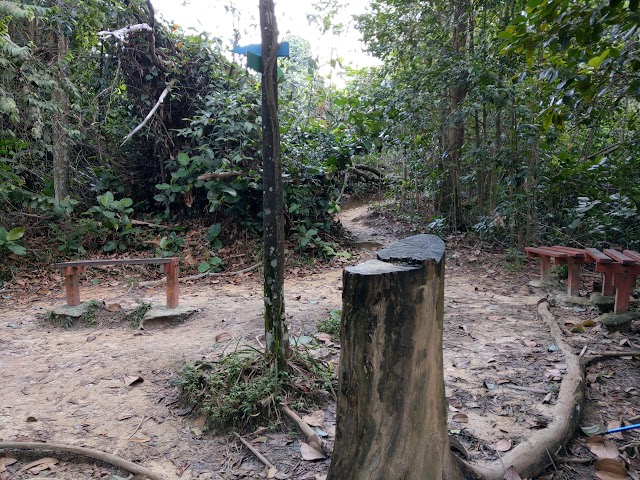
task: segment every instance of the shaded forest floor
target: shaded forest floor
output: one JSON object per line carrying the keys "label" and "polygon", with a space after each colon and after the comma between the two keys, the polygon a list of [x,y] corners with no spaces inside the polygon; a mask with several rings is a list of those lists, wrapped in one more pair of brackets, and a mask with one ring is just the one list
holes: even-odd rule
{"label": "shaded forest floor", "polygon": [[[1,301],[0,342],[0,441],[32,440],[92,447],[142,464],[169,479],[238,479],[263,477],[263,466],[234,437],[203,434],[203,418],[194,417],[180,400],[178,390],[171,383],[186,361],[213,358],[238,344],[258,345],[263,332],[261,275],[252,272],[234,277],[207,278],[181,286],[180,302],[200,310],[184,322],[145,324],[144,331],[125,323],[101,323],[66,329],[46,323],[38,316],[64,303],[63,284],[8,290]],[[560,288],[545,293],[528,285],[537,275],[536,263],[516,269],[499,254],[467,244],[462,237],[447,237],[444,357],[450,430],[456,450],[473,464],[492,461],[553,421],[555,396],[564,371],[563,357],[543,322],[537,318],[536,305],[543,295],[560,293]],[[315,335],[317,322],[327,318],[332,310],[341,308],[342,267],[373,257],[375,250],[401,236],[402,226],[368,211],[366,206],[343,211],[340,219],[355,236],[358,253],[348,261],[339,259],[323,269],[307,265],[289,268],[286,283],[286,306],[290,332],[294,337]],[[581,426],[612,425],[620,421],[638,423],[640,412],[640,362],[619,357],[589,366],[585,410]],[[551,310],[575,351],[621,351],[640,348],[640,323],[635,322],[630,333],[609,333],[588,321],[599,315],[592,307],[565,303],[559,296]],[[11,457],[18,461],[0,469],[0,479],[54,478],[59,479],[104,478],[110,473],[127,476],[108,466],[49,453],[0,452],[0,458]],[[280,470],[279,478],[308,479],[323,478],[331,460],[307,462],[300,455],[301,434],[286,423],[245,436]],[[133,309],[141,301],[164,304],[164,286],[139,290],[120,278],[98,285],[81,285],[83,299],[101,299],[115,311]],[[592,462],[596,457],[585,443],[585,436],[579,432],[560,455],[571,460],[551,466],[544,479],[597,478]],[[638,429],[611,439],[627,455],[630,475],[640,470]],[[335,427],[335,405],[325,405],[323,428],[330,451]],[[323,359],[337,362],[340,349],[317,340],[311,344]],[[40,472],[23,468],[31,461],[54,456]],[[586,296],[593,287],[594,275],[585,275],[581,293]],[[569,332],[575,325],[586,325],[580,333]]]}

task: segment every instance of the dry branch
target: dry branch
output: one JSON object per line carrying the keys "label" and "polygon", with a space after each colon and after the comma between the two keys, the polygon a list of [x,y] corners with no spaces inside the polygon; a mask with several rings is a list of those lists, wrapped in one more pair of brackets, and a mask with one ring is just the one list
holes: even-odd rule
{"label": "dry branch", "polygon": [[[231,276],[240,274],[248,272],[253,270],[259,267],[262,263],[256,263],[256,264],[241,270],[233,272],[207,272],[200,274],[193,275],[179,278],[179,282],[182,282],[196,280],[202,278],[206,276]],[[166,282],[166,277],[159,280],[147,281],[138,283],[138,287],[147,287],[160,285]]]}
{"label": "dry branch", "polygon": [[572,348],[564,341],[562,333],[554,317],[549,310],[549,303],[545,300],[538,303],[538,313],[546,323],[555,342],[564,355],[567,368],[562,380],[552,421],[547,428],[534,432],[523,441],[497,461],[483,465],[472,465],[473,468],[487,480],[502,480],[507,467],[512,465],[522,477],[534,477],[544,470],[549,464],[549,455],[555,455],[573,435],[582,411],[582,404],[584,393],[584,368],[578,356],[574,354]]}
{"label": "dry branch", "polygon": [[277,471],[276,467],[259,452],[250,444],[236,432],[232,432],[241,442],[247,448],[264,464],[267,469],[267,478],[273,478]]}
{"label": "dry branch", "polygon": [[117,456],[93,449],[89,448],[53,443],[29,442],[0,442],[0,450],[25,450],[48,451],[67,453],[96,459],[127,471],[147,478],[150,480],[166,480],[165,478],[157,474],[146,468]]}
{"label": "dry branch", "polygon": [[197,180],[206,180],[214,178],[217,179],[233,177],[239,176],[243,173],[239,171],[230,171],[228,172],[216,172],[206,173],[201,175],[197,177]]}
{"label": "dry branch", "polygon": [[125,144],[134,134],[144,127],[144,126],[158,109],[162,103],[169,92],[171,88],[175,83],[175,79],[170,81],[166,88],[164,89],[155,105],[142,122],[129,133],[124,139],[121,146]]}
{"label": "dry branch", "polygon": [[111,36],[115,37],[119,42],[126,43],[125,37],[129,34],[133,32],[140,31],[152,31],[152,27],[146,23],[142,23],[140,24],[130,25],[117,30],[111,31],[100,31],[96,33],[103,41]]}
{"label": "dry branch", "polygon": [[294,412],[286,406],[282,404],[282,409],[284,413],[288,416],[297,424],[301,431],[306,437],[306,443],[308,444],[320,452],[324,451],[322,447],[321,442],[319,437],[311,427],[305,422]]}

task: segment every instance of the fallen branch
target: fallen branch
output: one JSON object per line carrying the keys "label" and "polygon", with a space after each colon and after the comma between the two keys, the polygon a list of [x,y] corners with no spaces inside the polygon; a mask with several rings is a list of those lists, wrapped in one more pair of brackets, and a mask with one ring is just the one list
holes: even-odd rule
{"label": "fallen branch", "polygon": [[152,27],[146,23],[142,23],[140,24],[130,25],[117,30],[111,31],[100,31],[96,33],[102,41],[112,36],[122,43],[126,43],[125,37],[129,34],[133,32],[140,31],[152,31]]}
{"label": "fallen branch", "polygon": [[[256,263],[256,264],[241,270],[233,272],[207,272],[200,274],[193,275],[179,278],[178,281],[181,282],[196,280],[208,276],[231,276],[240,274],[248,272],[253,270],[259,267],[262,263]],[[158,280],[139,282],[137,287],[145,287],[161,285],[161,284],[166,283],[166,277]]]}
{"label": "fallen branch", "polygon": [[0,450],[26,450],[47,451],[68,453],[91,458],[104,462],[132,473],[138,475],[148,478],[150,480],[165,480],[165,478],[157,474],[146,468],[117,456],[94,449],[63,444],[38,442],[0,442]]}
{"label": "fallen branch", "polygon": [[590,354],[583,357],[586,362],[592,362],[600,358],[609,358],[632,357],[636,357],[640,356],[640,351],[632,351],[622,352],[624,351],[616,352],[611,351],[599,352],[595,352]]}
{"label": "fallen branch", "polygon": [[219,179],[224,178],[235,177],[240,175],[244,172],[236,171],[231,171],[227,172],[216,172],[206,173],[201,175],[197,177],[197,180],[206,180],[214,178]]}
{"label": "fallen branch", "polygon": [[582,404],[584,392],[584,368],[578,357],[564,340],[562,333],[554,317],[550,312],[548,301],[544,300],[538,304],[538,313],[546,323],[555,342],[564,355],[567,369],[563,376],[554,412],[552,416],[554,420],[544,429],[536,431],[527,437],[518,445],[498,460],[484,465],[471,465],[473,469],[487,480],[503,480],[506,468],[511,464],[522,477],[534,477],[540,473],[550,464],[548,455],[556,455],[571,437],[575,431],[582,409]]}
{"label": "fallen branch", "polygon": [[243,444],[246,447],[264,464],[267,469],[267,478],[273,478],[277,472],[277,468],[258,451],[250,444],[236,432],[232,432]]}
{"label": "fallen branch", "polygon": [[306,437],[306,443],[312,447],[320,452],[324,452],[321,443],[319,436],[315,432],[315,431],[294,412],[285,405],[281,405],[283,412],[293,420],[297,424],[301,431]]}
{"label": "fallen branch", "polygon": [[549,393],[549,392],[543,389],[531,387],[525,387],[507,383],[508,384],[502,384],[501,386],[515,390],[529,392],[534,393],[545,394]]}
{"label": "fallen branch", "polygon": [[134,134],[144,127],[144,126],[154,114],[162,103],[169,92],[171,88],[175,83],[175,79],[170,81],[166,88],[164,89],[155,105],[142,122],[129,133],[124,139],[121,146],[125,144]]}
{"label": "fallen branch", "polygon": [[383,177],[383,175],[381,171],[375,168],[368,165],[360,164],[355,164],[354,167],[360,170],[364,170],[372,173],[378,176],[379,177]]}
{"label": "fallen branch", "polygon": [[147,222],[138,220],[131,219],[130,222],[134,225],[140,225],[152,227],[154,228],[169,229],[170,227],[164,225]]}

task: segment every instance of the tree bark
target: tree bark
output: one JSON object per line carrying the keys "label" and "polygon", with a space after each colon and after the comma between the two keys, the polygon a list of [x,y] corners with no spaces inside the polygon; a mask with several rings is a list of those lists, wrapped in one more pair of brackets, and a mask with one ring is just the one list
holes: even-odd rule
{"label": "tree bark", "polygon": [[284,283],[284,205],[280,140],[277,104],[278,100],[277,81],[277,26],[275,17],[273,0],[260,0],[259,6],[262,43],[262,61],[263,65],[262,84],[262,123],[263,193],[264,259],[264,300],[265,336],[267,350],[274,355],[279,369],[285,369],[289,348],[289,341],[285,318]]}
{"label": "tree bark", "polygon": [[475,478],[462,473],[449,448],[443,366],[444,242],[434,235],[417,235],[398,242],[378,253],[378,259],[345,269],[343,276],[343,314],[341,326],[342,343],[337,411],[336,438],[328,480],[425,480]]}
{"label": "tree bark", "polygon": [[63,88],[64,63],[68,50],[68,40],[60,27],[55,35],[57,43],[57,70],[60,77],[57,85],[52,94],[52,99],[60,109],[53,114],[52,123],[52,150],[53,164],[52,173],[54,188],[54,197],[58,200],[63,200],[69,196],[70,172],[69,146],[67,132],[67,118],[69,107],[69,100],[67,92]]}

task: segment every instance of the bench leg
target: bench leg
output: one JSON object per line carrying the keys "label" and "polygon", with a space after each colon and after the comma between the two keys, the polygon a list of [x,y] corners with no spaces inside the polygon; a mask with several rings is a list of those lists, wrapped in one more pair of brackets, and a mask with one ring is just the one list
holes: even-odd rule
{"label": "bench leg", "polygon": [[579,296],[580,274],[580,263],[569,263],[568,266],[568,296]]}
{"label": "bench leg", "polygon": [[79,280],[79,275],[85,269],[76,267],[66,267],[62,269],[65,280],[65,288],[67,304],[69,306],[75,306],[80,305]]}
{"label": "bench leg", "polygon": [[613,282],[614,276],[614,272],[602,272],[602,296],[612,296],[615,290]]}
{"label": "bench leg", "polygon": [[541,280],[544,285],[549,284],[551,279],[551,266],[550,257],[546,256],[540,256],[541,264]]}
{"label": "bench leg", "polygon": [[629,308],[631,293],[635,284],[637,275],[626,273],[620,273],[615,275],[614,281],[616,290],[615,297],[614,313],[619,314],[627,312]]}
{"label": "bench leg", "polygon": [[167,308],[172,309],[177,308],[179,304],[179,287],[178,276],[179,272],[178,265],[178,259],[173,259],[170,263],[165,264],[165,272],[167,279]]}

